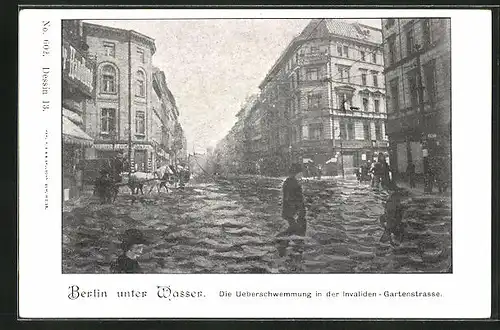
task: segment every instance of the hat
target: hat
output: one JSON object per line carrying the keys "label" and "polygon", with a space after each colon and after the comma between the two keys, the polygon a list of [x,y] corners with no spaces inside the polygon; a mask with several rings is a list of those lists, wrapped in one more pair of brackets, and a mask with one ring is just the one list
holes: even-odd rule
{"label": "hat", "polygon": [[145,238],[142,232],[136,229],[127,229],[123,234],[121,237],[123,250],[126,250],[135,244],[147,244],[148,242]]}
{"label": "hat", "polygon": [[302,166],[300,164],[294,163],[290,165],[289,174],[294,175],[299,173],[303,171]]}

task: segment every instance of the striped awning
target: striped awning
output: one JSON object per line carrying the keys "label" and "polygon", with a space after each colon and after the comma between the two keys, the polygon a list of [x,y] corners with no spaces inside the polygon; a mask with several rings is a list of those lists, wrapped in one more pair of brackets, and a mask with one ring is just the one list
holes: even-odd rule
{"label": "striped awning", "polygon": [[62,121],[63,142],[67,144],[76,144],[86,146],[91,146],[93,143],[93,139],[88,135],[68,118],[64,116],[62,116],[63,123]]}

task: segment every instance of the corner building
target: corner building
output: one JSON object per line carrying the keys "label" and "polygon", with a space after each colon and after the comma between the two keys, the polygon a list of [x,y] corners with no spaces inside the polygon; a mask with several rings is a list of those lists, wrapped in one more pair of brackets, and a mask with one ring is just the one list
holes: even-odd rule
{"label": "corner building", "polygon": [[87,102],[87,115],[86,132],[94,138],[94,148],[88,150],[87,158],[109,158],[121,151],[128,156],[129,142],[129,136],[131,140],[130,166],[132,170],[141,171],[152,171],[156,143],[153,140],[152,125],[153,121],[152,100],[152,77],[153,73],[152,58],[156,50],[154,40],[137,32],[93,24],[83,23],[83,35],[92,55],[97,63],[96,85],[95,98],[92,102]]}
{"label": "corner building", "polygon": [[285,173],[291,162],[314,163],[322,166],[324,175],[337,175],[343,169],[346,174],[352,174],[356,168],[379,152],[386,152],[388,145],[385,129],[386,120],[385,101],[385,88],[383,72],[383,58],[381,49],[382,35],[379,29],[356,23],[351,23],[336,19],[313,19],[300,34],[289,45],[271,69],[260,86],[263,135],[261,141],[268,147],[263,166],[268,174],[275,175]]}
{"label": "corner building", "polygon": [[400,19],[392,18],[382,20],[384,44],[385,71],[387,94],[388,123],[387,127],[390,143],[394,174],[403,180],[409,162],[413,163],[420,178],[424,177],[429,168],[446,176],[451,176],[451,70],[450,24],[450,20],[445,18]]}

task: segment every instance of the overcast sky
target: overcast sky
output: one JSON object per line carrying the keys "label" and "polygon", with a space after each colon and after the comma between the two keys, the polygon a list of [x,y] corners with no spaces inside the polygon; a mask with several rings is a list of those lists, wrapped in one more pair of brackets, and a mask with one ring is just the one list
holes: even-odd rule
{"label": "overcast sky", "polygon": [[[300,33],[310,20],[286,19],[228,19],[224,20],[126,21],[88,21],[93,23],[137,31],[154,39],[157,50],[153,58],[153,64],[165,72],[167,83],[175,98],[180,112],[180,121],[186,133],[189,151],[205,152],[206,148],[215,144],[222,139],[235,122],[235,117],[246,97],[258,91],[258,86],[282,52],[294,37]],[[360,19],[355,21],[380,28],[380,19]]]}

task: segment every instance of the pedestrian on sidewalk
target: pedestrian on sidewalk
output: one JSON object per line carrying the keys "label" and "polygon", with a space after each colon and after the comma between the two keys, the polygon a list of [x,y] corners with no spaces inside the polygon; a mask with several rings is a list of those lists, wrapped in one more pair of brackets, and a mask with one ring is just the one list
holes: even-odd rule
{"label": "pedestrian on sidewalk", "polygon": [[142,255],[144,246],[148,243],[144,236],[142,232],[136,229],[128,229],[122,236],[122,241],[121,246],[123,253],[117,258],[116,262],[112,264],[111,269],[112,273],[141,273],[142,271],[137,259],[139,257]]}
{"label": "pedestrian on sidewalk", "polygon": [[415,165],[410,161],[408,164],[406,171],[406,174],[409,180],[409,182],[410,188],[414,188],[416,187],[415,180]]}
{"label": "pedestrian on sidewalk", "polygon": [[278,234],[278,236],[287,236],[292,234],[304,236],[306,232],[306,226],[305,213],[306,213],[302,191],[302,188],[298,180],[301,177],[303,170],[301,165],[295,163],[290,166],[288,178],[284,181],[282,191],[283,189],[282,218],[288,222],[289,226],[286,230]]}

